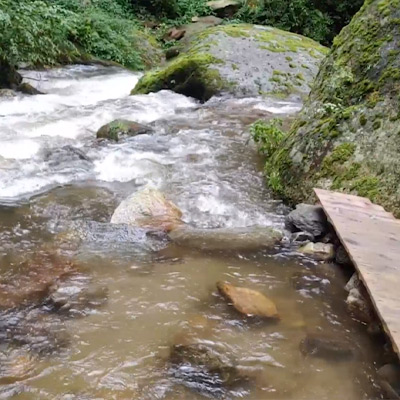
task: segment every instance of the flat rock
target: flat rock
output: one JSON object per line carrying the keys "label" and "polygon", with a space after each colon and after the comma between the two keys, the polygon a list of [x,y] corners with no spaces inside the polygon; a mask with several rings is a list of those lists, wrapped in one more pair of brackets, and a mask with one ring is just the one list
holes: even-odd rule
{"label": "flat rock", "polygon": [[169,231],[178,227],[184,223],[181,221],[182,213],[176,205],[166,198],[164,194],[157,190],[152,188],[146,188],[135,193],[126,199],[122,201],[115,211],[111,219],[111,223],[116,224],[125,224],[139,227]]}
{"label": "flat rock", "polygon": [[257,227],[239,228],[201,229],[197,229],[186,227],[182,227],[172,231],[169,235],[172,241],[181,246],[196,249],[210,251],[254,251],[268,248],[272,248],[278,244],[282,239],[282,233],[270,227],[266,227],[256,226]]}
{"label": "flat rock", "polygon": [[335,255],[334,246],[328,243],[309,243],[299,249],[299,252],[303,254],[311,257],[319,261],[329,261],[334,259]]}
{"label": "flat rock", "polygon": [[323,209],[321,206],[318,206],[306,204],[298,204],[295,210],[288,214],[286,218],[286,223],[289,229],[296,231],[301,231],[306,232],[310,234],[316,238],[321,236],[327,233],[329,229],[327,218]]}
{"label": "flat rock", "polygon": [[247,316],[254,316],[268,318],[279,319],[279,315],[275,304],[263,294],[255,290],[241,287],[237,287],[225,282],[218,282],[217,287],[219,291],[233,306],[238,312]]}
{"label": "flat rock", "polygon": [[343,338],[338,338],[333,335],[320,334],[316,333],[314,334],[308,334],[306,338],[301,341],[300,346],[301,352],[305,355],[332,360],[343,360],[350,359],[355,356],[355,348],[350,342]]}

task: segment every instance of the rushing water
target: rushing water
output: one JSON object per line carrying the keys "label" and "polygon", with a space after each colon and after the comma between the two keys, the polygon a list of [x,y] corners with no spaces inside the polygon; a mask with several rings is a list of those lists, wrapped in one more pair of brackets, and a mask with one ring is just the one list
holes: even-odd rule
{"label": "rushing water", "polygon": [[[115,208],[124,197],[145,185],[156,186],[182,209],[185,223],[201,228],[268,226],[283,229],[285,207],[271,197],[263,182],[262,163],[249,139],[248,125],[257,119],[289,115],[299,110],[300,104],[258,99],[213,99],[204,106],[189,98],[165,91],[145,96],[128,96],[139,76],[121,69],[87,66],[74,66],[45,72],[27,71],[23,74],[47,95],[0,100],[0,266],[4,282],[12,283],[12,296],[0,296],[4,305],[29,287],[32,278],[38,280],[50,252],[61,253],[73,260],[75,279],[63,290],[68,294],[88,285],[95,286],[95,299],[80,308],[78,304],[56,313],[48,304],[33,304],[24,302],[24,307],[0,313],[0,398],[31,399],[197,399],[205,398],[288,399],[364,399],[379,396],[374,381],[378,350],[363,327],[348,317],[344,305],[343,277],[297,256],[289,246],[270,252],[203,253],[177,247],[133,229],[112,227],[108,223]],[[170,346],[184,342],[188,338],[216,347],[237,360],[237,364],[250,378],[247,383],[234,388],[205,390],[171,372],[168,362]],[[216,282],[221,280],[259,290],[274,300],[282,317],[278,323],[270,323],[244,319],[230,309],[216,293]],[[350,339],[358,351],[355,359],[339,362],[303,356],[298,345],[308,332],[320,332]],[[118,117],[153,125],[156,133],[122,140],[118,143],[98,142],[94,136],[98,128]],[[90,239],[77,247],[69,243],[71,236],[62,236],[74,223],[91,231]],[[52,265],[45,275],[50,279],[59,266]]]}

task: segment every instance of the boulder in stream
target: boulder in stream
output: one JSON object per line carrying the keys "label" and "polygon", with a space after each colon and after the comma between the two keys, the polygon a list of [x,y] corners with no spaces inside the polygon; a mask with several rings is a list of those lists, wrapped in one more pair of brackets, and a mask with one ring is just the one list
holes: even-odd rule
{"label": "boulder in stream", "polygon": [[134,136],[142,134],[152,133],[154,131],[151,127],[132,121],[122,119],[118,119],[113,121],[102,126],[97,132],[96,137],[99,139],[107,139],[116,141],[120,140],[122,136]]}
{"label": "boulder in stream", "polygon": [[311,235],[315,238],[317,238],[327,233],[329,229],[329,227],[326,215],[322,207],[321,206],[305,204],[297,204],[296,209],[289,213],[286,218],[286,225],[292,232],[301,231],[305,232]]}
{"label": "boulder in stream", "polygon": [[263,294],[255,290],[242,287],[237,287],[225,282],[218,282],[217,287],[219,291],[232,305],[238,312],[247,316],[252,316],[264,318],[279,319],[279,315],[275,303]]}
{"label": "boulder in stream", "polygon": [[334,259],[335,253],[333,244],[327,243],[309,243],[299,249],[299,252],[303,254],[311,257],[319,261],[329,261]]}
{"label": "boulder in stream", "polygon": [[181,246],[206,251],[254,251],[262,249],[274,248],[282,239],[282,233],[270,227],[255,226],[242,228],[197,229],[183,226],[171,232],[169,235],[172,241]]}
{"label": "boulder in stream", "polygon": [[115,211],[111,219],[111,223],[116,224],[125,224],[145,228],[162,230],[168,232],[178,227],[184,223],[181,221],[182,213],[178,207],[164,196],[165,195],[156,189],[147,187],[140,190],[121,202]]}
{"label": "boulder in stream", "polygon": [[282,98],[305,96],[310,90],[310,85],[318,71],[319,65],[327,49],[310,39],[271,27],[243,24],[213,26],[192,36],[179,56],[160,69],[151,71],[144,75],[133,90],[131,94],[145,94],[166,89],[204,101],[216,95],[226,93],[236,96],[276,95]]}
{"label": "boulder in stream", "polygon": [[315,333],[313,334],[308,334],[305,339],[302,340],[300,344],[300,350],[304,355],[311,356],[334,361],[347,360],[352,358],[356,355],[356,350],[352,344],[346,338],[340,338],[335,335],[331,335]]}

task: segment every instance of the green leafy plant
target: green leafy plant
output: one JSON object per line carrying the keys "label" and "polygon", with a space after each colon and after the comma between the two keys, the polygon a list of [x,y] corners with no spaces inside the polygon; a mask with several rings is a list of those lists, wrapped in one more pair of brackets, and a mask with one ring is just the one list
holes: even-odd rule
{"label": "green leafy plant", "polygon": [[279,119],[273,119],[269,121],[260,120],[251,125],[250,132],[254,141],[257,145],[260,153],[268,157],[272,156],[274,152],[275,152],[286,135],[281,129],[282,125],[282,121]]}

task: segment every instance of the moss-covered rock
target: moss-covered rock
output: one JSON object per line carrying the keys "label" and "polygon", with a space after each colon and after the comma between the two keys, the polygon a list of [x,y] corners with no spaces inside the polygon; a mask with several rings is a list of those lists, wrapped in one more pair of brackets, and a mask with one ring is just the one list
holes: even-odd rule
{"label": "moss-covered rock", "polygon": [[132,121],[122,119],[118,119],[111,122],[103,126],[98,130],[96,135],[98,139],[106,139],[118,141],[122,136],[135,136],[141,134],[151,133],[153,130],[151,127]]}
{"label": "moss-covered rock", "polygon": [[294,203],[313,200],[313,186],[344,191],[364,196],[380,204],[400,217],[400,131],[399,127],[400,113],[400,0],[367,0],[360,11],[336,39],[329,55],[323,62],[307,104],[293,125],[289,134],[266,164],[266,173],[269,181],[273,182],[279,194]]}
{"label": "moss-covered rock", "polygon": [[211,97],[225,92],[238,96],[252,96],[261,94],[278,95],[283,98],[294,94],[301,95],[308,94],[311,82],[317,73],[320,62],[327,50],[310,39],[274,28],[243,24],[237,24],[212,27],[192,37],[186,51],[163,68],[148,73],[139,82],[131,94],[143,94],[167,89],[205,101]]}

